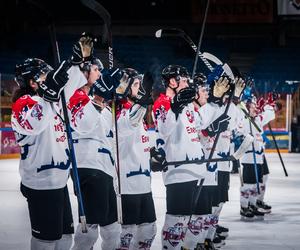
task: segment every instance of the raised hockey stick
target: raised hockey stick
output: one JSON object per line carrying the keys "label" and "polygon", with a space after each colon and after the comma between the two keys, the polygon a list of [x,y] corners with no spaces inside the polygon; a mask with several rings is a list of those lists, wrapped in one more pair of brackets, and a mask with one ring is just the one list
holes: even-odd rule
{"label": "raised hockey stick", "polygon": [[[157,30],[155,34],[156,38],[167,37],[179,37],[183,38],[196,53],[197,56],[197,47],[193,41],[183,30],[175,28],[170,28],[168,29],[161,29]],[[211,54],[206,52],[204,52],[198,51],[198,56],[210,71],[212,72],[214,68],[211,64],[208,59],[218,64],[224,64],[218,58]],[[243,106],[239,105],[238,107],[240,108],[245,115],[247,119],[249,119],[255,128],[259,131],[261,131],[259,127],[251,117],[248,112]],[[227,66],[223,65],[225,66],[224,70],[226,74],[232,77],[232,73]]]}
{"label": "raised hockey stick", "polygon": [[[111,110],[112,114],[112,128],[114,137],[113,146],[116,172],[118,177],[117,198],[118,223],[123,224],[122,207],[121,193],[120,170],[119,159],[118,136],[118,130],[116,112],[116,95],[114,95],[112,102],[112,106]],[[82,4],[96,13],[104,22],[107,30],[108,54],[108,59],[109,69],[113,68],[113,50],[111,22],[111,17],[108,11],[100,4],[94,0],[81,0]]]}
{"label": "raised hockey stick", "polygon": [[200,51],[203,37],[205,27],[208,11],[210,0],[207,0],[206,5],[205,12],[202,24],[199,40],[198,45],[196,51],[195,59],[192,73],[192,80],[194,77],[196,72],[198,61],[199,56],[198,56]]}
{"label": "raised hockey stick", "polygon": [[273,140],[278,154],[284,171],[286,177],[288,176],[287,169],[286,171],[285,165],[281,156],[281,155],[277,142],[275,137],[270,123],[268,123],[268,127]]}
{"label": "raised hockey stick", "polygon": [[[256,183],[258,194],[260,194],[259,182],[258,177],[258,169],[257,165],[256,156],[254,142],[252,144],[253,157],[254,163],[254,169],[255,173]],[[250,131],[251,136],[253,136],[253,133],[251,124],[249,121]]]}
{"label": "raised hockey stick", "polygon": [[[72,165],[72,169],[74,177],[74,183],[79,210],[79,216],[83,234],[84,233],[87,233],[86,217],[85,216],[84,207],[80,185],[80,182],[78,174],[77,164],[73,142],[71,128],[69,119],[68,114],[66,102],[64,89],[61,94],[61,101],[63,110],[63,114],[65,123],[67,138],[68,145],[70,153],[69,158]],[[28,2],[37,7],[41,10],[48,16],[51,21],[49,25],[49,31],[53,53],[55,66],[58,67],[60,63],[60,56],[57,39],[56,38],[56,34],[55,27],[52,16],[45,7],[35,1],[31,0]]]}

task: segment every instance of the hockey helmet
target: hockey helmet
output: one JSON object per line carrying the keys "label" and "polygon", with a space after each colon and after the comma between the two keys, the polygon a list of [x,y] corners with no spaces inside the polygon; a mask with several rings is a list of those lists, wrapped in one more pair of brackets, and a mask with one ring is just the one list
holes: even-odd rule
{"label": "hockey helmet", "polygon": [[29,80],[34,80],[35,82],[39,82],[40,80],[41,75],[46,74],[53,70],[53,68],[45,62],[43,60],[36,58],[26,58],[24,62],[16,65],[15,70],[15,80],[17,84],[18,84],[20,88],[26,88],[28,84]]}
{"label": "hockey helmet", "polygon": [[207,77],[202,73],[197,73],[194,75],[193,82],[194,86],[197,87],[205,87],[207,82]]}
{"label": "hockey helmet", "polygon": [[138,79],[140,82],[141,83],[143,79],[143,75],[141,74],[136,70],[132,68],[124,68],[122,71],[122,77],[123,75],[123,74],[127,74],[130,80],[129,84],[124,93],[124,96],[131,96],[131,87],[135,79]]}
{"label": "hockey helmet", "polygon": [[99,58],[94,57],[89,61],[84,62],[82,67],[81,68],[82,71],[85,72],[90,72],[92,64],[93,65],[99,66],[98,67],[99,71],[102,71],[104,67],[103,64]]}
{"label": "hockey helmet", "polygon": [[178,65],[169,65],[163,69],[162,72],[162,76],[163,82],[166,87],[169,85],[169,80],[174,77],[177,82],[180,80],[180,77],[189,77],[189,74],[186,68],[182,66]]}

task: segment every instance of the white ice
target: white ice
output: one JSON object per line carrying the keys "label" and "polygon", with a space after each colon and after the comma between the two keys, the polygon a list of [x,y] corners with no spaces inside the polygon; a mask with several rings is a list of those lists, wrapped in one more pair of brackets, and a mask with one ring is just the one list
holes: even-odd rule
{"label": "white ice", "polygon": [[[267,154],[267,158],[271,174],[268,183],[265,201],[273,206],[272,214],[265,216],[265,221],[253,222],[244,222],[240,221],[239,210],[239,179],[238,175],[231,175],[230,192],[230,201],[226,203],[221,214],[220,224],[230,229],[229,236],[224,247],[221,249],[228,250],[254,250],[278,250],[286,249],[293,250],[300,249],[300,154],[282,154],[289,176],[285,177],[277,154]],[[30,225],[26,201],[19,191],[20,178],[18,171],[18,160],[0,160],[0,250],[25,250],[30,249],[29,245],[30,239]],[[158,230],[152,249],[161,249],[160,238],[160,231],[163,225],[165,209],[165,192],[160,173],[154,173],[152,180],[152,184],[157,216]],[[77,225],[77,206],[76,199],[72,190],[72,182],[69,183],[75,226]],[[95,250],[100,249],[100,240],[98,240],[94,248]]]}

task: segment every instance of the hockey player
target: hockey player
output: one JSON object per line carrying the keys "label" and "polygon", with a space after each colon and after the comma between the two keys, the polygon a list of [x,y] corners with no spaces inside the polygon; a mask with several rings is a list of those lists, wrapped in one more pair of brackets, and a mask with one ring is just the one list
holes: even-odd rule
{"label": "hockey player", "polygon": [[[260,133],[248,120],[244,120],[239,129],[241,131],[252,134],[254,138],[254,142],[248,149],[245,154],[241,159],[241,163],[243,167],[243,180],[244,184],[241,188],[241,193],[240,199],[241,205],[241,209],[240,213],[243,219],[251,220],[255,218],[259,219],[263,219],[264,215],[267,212],[264,209],[257,207],[257,198],[258,192],[256,182],[256,173],[260,184],[262,183],[262,174],[263,154],[263,150],[264,146],[262,137]],[[275,115],[273,107],[267,105],[264,112],[258,115],[257,116],[256,103],[256,98],[254,97],[247,102],[247,107],[250,115],[261,128],[270,121],[274,119]]]}
{"label": "hockey player", "polygon": [[[74,245],[71,250],[90,250],[98,239],[100,225],[100,235],[102,239],[102,249],[112,250],[116,249],[121,230],[120,226],[117,222],[117,209],[116,196],[114,188],[114,180],[116,173],[114,166],[114,158],[112,146],[113,133],[111,129],[112,125],[112,113],[107,109],[99,109],[100,102],[103,91],[112,92],[119,83],[127,84],[130,80],[124,73],[118,69],[110,71],[104,70],[103,75],[99,73],[104,67],[99,59],[95,58],[84,64],[81,69],[84,73],[88,83],[80,89],[78,89],[70,99],[68,107],[71,111],[72,115],[73,127],[75,131],[73,137],[75,150],[78,157],[78,172],[86,217],[88,232],[83,234],[79,223],[74,238]],[[88,94],[92,89],[93,95],[93,101],[90,100]],[[76,123],[77,120],[85,120],[79,124]],[[119,91],[118,94],[124,94]],[[75,132],[80,131],[81,133]]]}
{"label": "hockey player", "polygon": [[[167,161],[204,159],[205,157],[198,135],[196,127],[194,105],[191,103],[194,101],[196,94],[195,88],[189,86],[189,75],[187,71],[184,67],[177,65],[170,65],[162,70],[162,76],[166,89],[165,94],[161,94],[154,104],[153,108],[153,112],[158,133],[157,146],[162,148],[165,152]],[[208,203],[202,204],[204,197],[200,199],[194,211],[192,211],[192,204],[194,200],[194,194],[198,180],[205,177],[206,169],[204,164],[185,164],[183,165],[168,166],[168,170],[163,172],[163,177],[166,188],[167,210],[164,225],[162,231],[162,245],[164,249],[181,249],[181,247],[189,249],[194,249],[198,242],[198,235],[202,230],[203,218],[201,215],[210,213],[210,208]],[[227,79],[221,77],[213,92],[216,100],[222,98],[229,87]],[[214,119],[214,111],[216,107],[208,106],[206,113],[202,113],[200,128],[207,128]]]}
{"label": "hockey player", "polygon": [[147,73],[143,77],[135,70],[128,67],[125,71],[133,80],[128,91],[128,97],[122,101],[122,105],[120,108],[118,118],[119,140],[120,168],[120,176],[123,220],[120,246],[117,248],[121,250],[134,249],[142,249],[149,250],[156,234],[156,217],[153,199],[151,189],[150,162],[150,143],[147,129],[143,120],[147,109],[147,105],[152,103],[151,92],[153,81]]}
{"label": "hockey player", "polygon": [[[262,178],[262,182],[260,185],[260,193],[257,198],[257,204],[256,202],[257,207],[261,208],[270,213],[272,207],[265,203],[264,200],[265,193],[266,189],[266,185],[268,178],[269,174],[269,170],[265,155],[265,152],[263,152],[263,156],[262,173],[263,177]],[[277,94],[271,93],[269,93],[266,100],[262,97],[257,101],[256,110],[258,115],[263,113],[264,111],[265,113],[265,107],[266,109],[270,108],[269,106],[273,107],[275,112],[279,109],[277,103],[275,103],[276,99],[278,98]],[[263,130],[262,126],[260,130]]]}
{"label": "hockey player", "polygon": [[70,153],[67,144],[67,140],[62,118],[61,103],[59,99],[61,91],[64,89],[67,101],[75,90],[86,83],[86,79],[77,65],[90,56],[94,42],[90,37],[83,35],[73,48],[73,55],[70,61],[65,61],[55,70],[42,60],[35,58],[27,59],[22,63],[16,66],[16,81],[20,87],[13,96],[12,115],[11,122],[17,141],[21,148],[20,172],[21,178],[21,192],[27,200],[32,230],[31,250],[68,250],[72,244],[73,222],[67,185],[70,163]]}

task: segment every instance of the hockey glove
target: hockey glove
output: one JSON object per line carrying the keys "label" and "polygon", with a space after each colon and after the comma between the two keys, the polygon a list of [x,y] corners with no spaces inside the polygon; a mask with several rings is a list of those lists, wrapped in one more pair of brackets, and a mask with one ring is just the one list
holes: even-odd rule
{"label": "hockey glove", "polygon": [[266,104],[265,100],[262,96],[260,99],[259,98],[256,104],[256,110],[257,114],[259,114],[263,112],[264,112],[264,107]]}
{"label": "hockey glove", "polygon": [[154,147],[153,146],[150,150],[150,166],[152,171],[154,172],[163,171],[165,167],[166,163],[165,153],[163,149],[161,148],[157,149]]}
{"label": "hockey glove", "polygon": [[92,93],[99,96],[103,97],[106,100],[112,100],[113,96],[113,94],[118,86],[120,85],[120,81],[122,77],[122,72],[119,68],[115,68],[113,69],[108,69],[110,70],[104,69],[102,70],[100,78],[95,82],[92,88]]}
{"label": "hockey glove", "polygon": [[177,118],[180,112],[181,113],[185,106],[192,102],[195,99],[196,93],[195,89],[190,87],[186,87],[188,88],[181,89],[173,98],[171,102],[171,108],[172,110],[176,115]]}
{"label": "hockey glove", "polygon": [[153,104],[153,99],[151,95],[152,89],[152,88],[154,81],[152,76],[150,72],[147,72],[143,75],[140,87],[137,95],[134,99],[134,102],[143,106],[147,106]]}
{"label": "hockey glove", "polygon": [[243,92],[246,85],[245,81],[240,77],[241,78],[235,78],[234,94],[233,98],[234,102],[239,102],[241,95]]}
{"label": "hockey glove", "polygon": [[39,87],[37,91],[39,95],[40,96],[45,100],[49,102],[58,102],[60,98],[61,91],[62,91],[69,78],[67,71],[70,67],[71,66],[68,62],[64,61],[57,70],[54,70],[48,73],[45,81],[39,83]]}
{"label": "hockey glove", "polygon": [[121,77],[119,81],[119,85],[117,87],[116,92],[117,94],[122,96],[125,97],[128,95],[130,88],[133,83],[135,79],[136,78],[131,77],[126,73],[123,71],[121,71]]}
{"label": "hockey glove", "polygon": [[223,98],[226,92],[230,89],[229,78],[225,76],[222,76],[215,82],[213,87],[211,89],[209,95],[208,102],[210,102],[218,104],[220,106],[224,105],[223,104]]}
{"label": "hockey glove", "polygon": [[94,43],[97,40],[90,35],[85,33],[83,33],[80,38],[79,41],[74,44],[72,50],[71,63],[74,65],[78,65],[84,62],[89,60],[93,54],[93,49]]}
{"label": "hockey glove", "polygon": [[270,92],[272,93],[268,93],[266,104],[267,104],[273,107],[275,106],[275,102],[279,97],[280,96],[276,93]]}
{"label": "hockey glove", "polygon": [[211,123],[213,124],[210,125],[204,130],[209,137],[213,137],[218,133],[220,133],[226,131],[229,123],[230,118],[231,119],[228,115],[222,114],[221,116],[216,119],[216,120]]}

